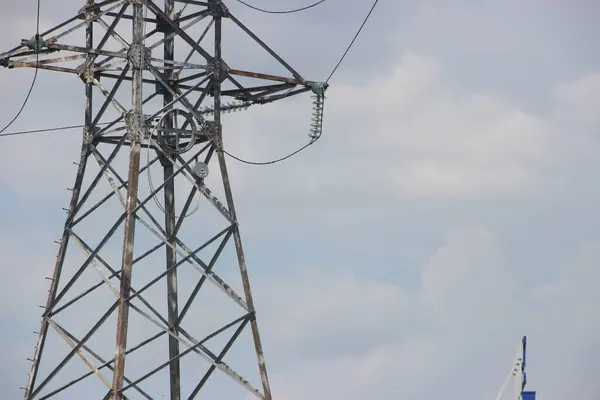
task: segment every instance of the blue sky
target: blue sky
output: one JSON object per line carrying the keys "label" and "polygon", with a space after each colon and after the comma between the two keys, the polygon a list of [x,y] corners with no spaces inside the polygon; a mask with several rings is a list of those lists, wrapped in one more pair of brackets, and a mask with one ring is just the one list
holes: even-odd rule
{"label": "blue sky", "polygon": [[[352,400],[443,397],[449,399],[494,398],[509,369],[521,335],[530,336],[529,382],[543,400],[600,397],[600,386],[595,378],[600,348],[600,297],[595,290],[600,256],[600,229],[598,225],[600,129],[600,59],[595,44],[600,6],[592,0],[515,1],[382,1],[331,84],[326,102],[324,136],[318,143],[288,162],[268,167],[250,167],[228,160],[272,385],[278,400],[311,398]],[[16,399],[25,383],[39,320],[39,304],[43,304],[61,229],[80,146],[77,130],[0,139],[0,244],[1,262],[0,349],[7,359],[0,369],[0,392]],[[308,12],[285,16],[262,15],[230,1],[229,8],[308,79],[325,79],[369,8],[370,2],[331,0]],[[262,161],[278,157],[306,143],[310,119],[310,104],[307,97],[235,113],[223,122],[229,152],[246,159]],[[83,88],[77,79],[41,71],[31,99],[12,131],[82,123]],[[34,32],[34,1],[6,5],[2,15],[1,49],[8,49]],[[27,90],[33,71],[0,70],[0,121],[10,121]],[[230,63],[247,70],[268,68],[269,59],[231,39],[224,49]],[[42,27],[51,27],[82,6],[70,0],[53,7],[42,3]],[[254,375],[247,337],[233,356],[232,366]],[[206,213],[197,214],[186,240],[202,234]],[[246,398],[225,380],[214,385],[226,384],[229,398]],[[279,2],[255,0],[256,6],[284,8]],[[284,2],[289,8],[305,4],[299,0]],[[108,257],[118,258],[118,242]],[[98,221],[112,219],[109,209]],[[233,279],[233,268],[222,272]]]}

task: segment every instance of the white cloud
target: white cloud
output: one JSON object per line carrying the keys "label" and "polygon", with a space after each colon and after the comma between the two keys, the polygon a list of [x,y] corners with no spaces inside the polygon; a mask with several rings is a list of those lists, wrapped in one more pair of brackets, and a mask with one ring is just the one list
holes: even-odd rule
{"label": "white cloud", "polygon": [[[442,396],[449,399],[468,398],[494,398],[510,368],[521,335],[528,334],[530,339],[529,374],[532,388],[539,390],[544,399],[560,399],[562,393],[570,393],[593,399],[594,383],[583,384],[578,376],[599,367],[596,361],[582,359],[577,349],[597,349],[599,344],[594,333],[600,329],[600,319],[588,308],[598,304],[600,298],[587,282],[596,281],[598,273],[587,267],[592,259],[597,261],[600,254],[589,250],[576,254],[563,267],[564,274],[555,281],[554,295],[542,299],[537,294],[540,287],[519,285],[518,277],[510,273],[503,262],[503,250],[492,233],[481,227],[467,227],[450,232],[444,244],[424,265],[420,292],[407,291],[405,287],[325,270],[307,280],[304,272],[270,283],[278,302],[261,301],[264,329],[270,337],[268,349],[291,348],[308,355],[304,361],[294,360],[273,377],[276,393],[281,399],[328,398],[359,399],[405,397],[423,399]],[[319,342],[350,343],[356,336],[361,337],[362,351],[358,352],[350,345],[338,354],[323,350],[320,354],[311,351]],[[391,335],[382,334],[383,326],[389,326]],[[369,338],[360,336],[365,330],[373,332]],[[431,319],[426,325],[418,324],[427,316]],[[589,272],[572,275],[572,270]],[[553,379],[562,374],[563,381]],[[270,314],[274,310],[288,310]]]}

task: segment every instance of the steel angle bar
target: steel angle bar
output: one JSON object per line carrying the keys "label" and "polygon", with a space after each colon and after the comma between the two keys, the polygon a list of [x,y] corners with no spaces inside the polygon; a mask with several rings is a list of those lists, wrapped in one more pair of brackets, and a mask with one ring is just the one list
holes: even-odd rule
{"label": "steel angle bar", "polygon": [[200,123],[204,122],[203,116],[195,110],[190,102],[186,98],[181,96],[179,89],[171,87],[171,85],[165,81],[159,71],[150,65],[149,68],[150,71],[155,78],[172,96],[177,97],[177,101],[183,105]]}
{"label": "steel angle bar", "polygon": [[194,12],[184,16],[181,16],[175,20],[180,23],[194,18],[197,16],[206,12],[207,11],[204,10],[200,11]]}
{"label": "steel angle bar", "polygon": [[[208,10],[206,10],[202,12],[201,11],[200,15],[188,23],[181,27],[181,29],[188,29],[195,25],[201,21],[209,15]],[[167,35],[156,42],[149,46],[147,47],[151,50],[159,46],[169,40],[174,38],[179,35],[176,33],[178,32],[174,32],[168,35]]]}
{"label": "steel angle bar", "polygon": [[[115,95],[111,96],[111,92],[105,89],[97,79],[93,79],[93,83],[110,102],[115,108],[118,112],[122,114],[126,114],[128,110],[115,99],[114,96]],[[122,83],[123,79],[123,78],[119,79]]]}
{"label": "steel angle bar", "polygon": [[304,78],[294,69],[287,63],[276,53],[250,30],[243,24],[234,16],[229,12],[228,18],[232,21],[239,27],[273,57],[283,66],[299,81],[303,83],[305,82]]}
{"label": "steel angle bar", "polygon": [[[191,215],[187,214],[193,200],[196,196],[198,190],[194,187],[192,187],[184,205],[181,210],[180,214],[177,219],[177,221],[174,228],[173,235],[177,236],[184,220]],[[202,199],[201,197],[198,201],[197,206],[199,207],[200,202]]]}
{"label": "steel angle bar", "polygon": [[162,190],[169,180],[173,180],[178,175],[182,173],[187,165],[195,160],[194,159],[206,151],[206,149],[211,145],[206,145],[190,158],[191,159],[182,166],[173,172],[171,176],[164,180],[164,182],[159,185],[143,200],[138,199],[138,203],[135,210],[137,212],[144,207],[146,203],[147,203],[151,200]]}
{"label": "steel angle bar", "polygon": [[[120,0],[113,5],[107,9],[93,16],[88,20],[82,22],[67,30],[49,38],[45,39],[46,42],[54,44],[55,42],[71,33],[85,26],[91,21],[95,21],[100,18],[108,12],[113,10],[117,8],[127,2]],[[78,16],[84,15],[81,12]],[[45,36],[45,33],[39,36]],[[97,6],[101,6],[98,3]]]}
{"label": "steel angle bar", "polygon": [[96,72],[105,71],[122,71],[123,67],[123,64],[128,64],[128,61],[124,59],[119,59],[112,63],[105,64],[101,67],[95,67]]}
{"label": "steel angle bar", "polygon": [[[88,199],[91,194],[97,186],[105,171],[113,160],[115,159],[119,151],[123,145],[125,138],[124,135],[120,142],[113,150],[106,161],[106,164],[100,168],[100,170],[94,178],[81,198],[78,202],[74,209],[73,217],[77,216],[82,207]],[[98,153],[94,146],[90,145],[89,149],[92,154]],[[69,226],[74,226],[74,224],[69,224]]]}
{"label": "steel angle bar", "polygon": [[[146,208],[142,205],[138,205],[133,212],[137,221],[143,225],[160,240],[164,242],[167,246],[175,251],[178,255],[185,257],[193,252],[186,246],[180,240],[176,238],[176,244],[183,249],[179,250],[175,244],[168,242],[166,233],[158,222]],[[242,298],[214,272],[206,272],[207,267],[198,256],[192,256],[192,259],[200,265],[198,266],[193,263],[188,261],[192,266],[211,281],[233,300],[246,310],[248,308]],[[158,231],[154,228],[137,214],[140,210],[143,211],[156,227]],[[123,181],[109,165],[108,170],[114,173],[119,181]],[[123,207],[126,203],[120,193],[115,193],[120,197]],[[118,192],[115,183],[111,181],[111,185],[116,192]]]}
{"label": "steel angle bar", "polygon": [[[155,23],[158,21],[154,18],[152,18],[144,17],[143,20],[144,22],[149,23]],[[128,20],[133,20],[133,16],[131,15],[123,15],[122,18]],[[111,12],[106,14],[107,16],[114,17],[116,16],[116,14]]]}
{"label": "steel angle bar", "polygon": [[[193,158],[186,162],[183,162],[177,171],[178,175],[180,173],[201,193],[212,203],[215,208],[231,223],[235,222],[230,218],[230,214],[227,209],[210,190],[206,185],[191,177],[187,174],[193,175],[191,168],[189,166]],[[176,160],[172,158],[167,154],[161,150],[161,152],[167,160],[178,166]],[[158,149],[160,149],[160,145],[150,137],[149,141]],[[145,203],[151,199],[147,198],[144,202]],[[158,186],[163,187],[164,183]]]}
{"label": "steel angle bar", "polygon": [[150,61],[159,63],[168,64],[168,66],[152,66],[156,69],[180,69],[178,70],[187,69],[198,69],[207,70],[209,65],[201,64],[195,64],[187,62],[183,62],[168,60],[152,57]]}
{"label": "steel angle bar", "polygon": [[[100,380],[103,383],[110,389],[110,382],[102,374],[99,370],[85,355],[80,349],[87,346],[83,345],[75,352],[82,360],[92,371]],[[49,320],[49,323],[67,344],[67,345],[73,349],[75,349],[77,344],[65,333],[63,329],[51,320]]]}
{"label": "steel angle bar", "polygon": [[[197,88],[204,83],[210,79],[207,77],[199,82],[195,85],[185,91],[171,101],[165,105],[159,110],[146,119],[146,123],[151,121],[168,108],[172,106],[179,101],[180,98],[188,95]],[[186,128],[181,128],[184,129]]]}
{"label": "steel angle bar", "polygon": [[[98,111],[92,123],[93,127],[97,124],[105,113],[108,106],[113,100],[116,93],[120,87],[123,81],[123,79],[129,71],[131,65],[126,64],[119,78],[115,83],[109,94],[106,97],[104,102],[101,107]],[[98,81],[94,79],[94,85]]]}
{"label": "steel angle bar", "polygon": [[221,93],[222,96],[230,96],[234,97],[241,96],[247,94],[251,94],[254,92],[268,90],[284,90],[292,88],[297,85],[293,83],[279,83],[277,84],[264,85],[260,86],[244,87],[240,89],[235,89],[223,90]]}
{"label": "steel angle bar", "polygon": [[[95,137],[98,137],[103,135],[107,133],[114,132],[120,130],[124,129],[123,128],[119,128],[115,130],[111,131],[110,130],[111,128],[120,122],[125,118],[125,115],[121,114],[121,115],[111,122],[107,124],[97,132],[95,133]],[[150,94],[143,102],[144,105],[149,102],[157,96],[157,92],[153,92],[155,93]],[[128,77],[124,77],[123,80],[127,80]],[[114,78],[118,79],[121,77],[117,76]],[[129,80],[131,79],[130,77]]]}
{"label": "steel angle bar", "polygon": [[123,388],[123,392],[127,390],[135,385],[140,383],[158,372],[163,369],[171,363],[176,360],[180,359],[186,355],[192,352],[196,352],[199,347],[200,347],[209,340],[227,330],[236,325],[236,324],[245,325],[245,321],[249,319],[248,315],[245,315],[228,324],[216,331],[212,333],[208,336],[175,357],[170,358],[168,361],[162,364],[136,380],[129,385]]}
{"label": "steel angle bar", "polygon": [[46,70],[50,71],[67,73],[71,74],[78,75],[79,71],[76,69],[60,67],[49,65],[38,65],[38,63],[34,62],[32,63],[28,63],[21,65],[14,66],[14,68],[33,67],[42,70]]}
{"label": "steel angle bar", "polygon": [[[176,241],[178,246],[182,247],[182,251],[175,246],[168,242],[164,234],[161,235],[157,230],[152,227],[144,220],[138,216],[136,220],[143,225],[152,233],[169,247],[176,251],[177,254],[181,257],[185,257],[191,254],[191,260],[186,260],[190,265],[214,284],[246,311],[248,311],[247,305],[239,295],[215,273],[211,271],[207,272],[208,266],[201,261],[198,257],[192,254],[192,251],[179,240]],[[199,266],[190,261],[194,260]]]}
{"label": "steel angle bar", "polygon": [[[85,297],[95,291],[105,283],[104,281],[100,281],[100,282],[92,286],[88,289],[60,307],[56,309],[53,309],[51,315],[54,316],[58,314],[62,311],[70,306],[74,303]],[[133,264],[136,264],[144,258],[165,244],[161,242],[159,245],[154,247],[148,251],[138,258],[134,259]],[[111,279],[115,277],[120,275],[120,271],[113,271],[107,279]]]}
{"label": "steel angle bar", "polygon": [[50,49],[67,51],[85,54],[91,54],[99,56],[111,56],[115,58],[127,59],[127,53],[123,51],[119,52],[99,49],[82,47],[80,46],[62,44],[56,43],[47,45]]}
{"label": "steel angle bar", "polygon": [[[104,72],[99,72],[98,75],[99,76],[103,78],[115,79],[119,79],[119,75],[115,75],[110,73]],[[145,84],[156,85],[158,82],[154,79],[143,78],[143,83]],[[192,87],[188,85],[178,85],[179,90],[180,89],[188,89]],[[127,76],[123,78],[123,80],[131,82],[133,77]],[[197,88],[194,90],[198,91],[202,91],[205,89],[201,88]],[[154,96],[154,97],[158,95],[157,91],[156,93],[155,91]],[[77,71],[73,71],[73,73],[77,73]]]}
{"label": "steel angle bar", "polygon": [[[62,235],[50,286],[46,303],[46,310],[51,308],[58,290],[66,253],[69,245],[70,232],[68,228],[69,221],[73,220],[73,213],[79,198],[86,168],[89,152],[89,145],[83,142],[81,146],[80,157],[69,207],[69,212]],[[47,330],[48,330],[48,321],[43,317],[33,360],[25,393],[27,399],[36,382],[40,361],[44,350]]]}
{"label": "steel angle bar", "polygon": [[175,0],[175,2],[188,4],[200,6],[206,6],[206,7],[210,6],[210,3],[206,2],[191,0]]}
{"label": "steel angle bar", "polygon": [[134,259],[134,264],[136,264],[152,254],[165,245],[162,242],[154,246],[139,256],[135,258]]}
{"label": "steel angle bar", "polygon": [[[177,326],[181,323],[203,285],[206,280],[206,276],[202,275],[199,281],[194,288],[182,310],[179,316],[177,322]],[[226,235],[223,239],[214,255],[209,264],[207,270],[211,272],[215,265],[217,260],[221,254],[224,248],[227,244],[232,234],[232,230],[229,228]]]}
{"label": "steel angle bar", "polygon": [[[117,14],[114,14],[114,18],[113,21],[107,30],[97,46],[98,49],[102,49],[110,37],[112,32],[113,32],[117,25],[123,17],[125,13],[129,6],[129,2],[125,2]],[[120,51],[123,51],[129,47],[129,43],[125,43],[125,47]],[[108,16],[112,13],[107,13]]]}
{"label": "steel angle bar", "polygon": [[[194,338],[182,328],[179,329],[183,335],[187,338],[187,340],[174,334],[158,322],[153,319],[132,303],[131,308],[147,318],[151,322],[172,337],[176,338],[179,342],[188,348],[194,348],[192,351],[199,355],[212,365],[216,365],[217,368],[227,375],[234,379],[248,390],[256,394],[260,394],[261,393],[230,367],[223,362],[215,363],[216,356],[199,341]],[[221,331],[225,330],[224,326]],[[209,339],[203,339],[206,341]]]}
{"label": "steel angle bar", "polygon": [[307,82],[295,79],[269,74],[260,73],[241,70],[235,69],[231,69],[227,72],[231,75],[243,76],[244,77],[265,80],[274,81],[292,84],[297,85],[303,85]]}
{"label": "steel angle bar", "polygon": [[[58,30],[79,19],[81,14],[77,14],[79,15],[74,16],[69,19],[50,29],[39,34],[43,37],[48,35]],[[21,44],[6,52],[0,54],[0,60],[4,59],[9,58],[22,49],[26,48],[26,44]]]}
{"label": "steel angle bar", "polygon": [[144,286],[138,290],[131,296],[130,296],[129,300],[133,300],[165,276],[170,272],[189,260],[193,256],[211,244],[220,237],[231,230],[231,227],[227,227],[216,235],[200,246],[187,256],[176,262],[175,264],[164,271]]}
{"label": "steel angle bar", "polygon": [[[241,236],[238,223],[235,223],[233,230],[233,235],[242,283],[245,295],[245,299],[250,311],[255,312],[254,304],[248,272],[246,266],[244,251],[242,244]],[[251,329],[256,352],[258,366],[264,393],[264,397],[268,400],[272,399],[270,386],[258,324],[254,317],[251,322]],[[225,156],[222,151],[217,151],[217,157],[224,189],[229,211],[233,220],[237,222],[237,217],[235,209],[232,191]],[[219,127],[221,123],[221,82],[215,82],[214,105],[214,122]],[[230,16],[236,23],[276,58],[294,74],[298,79],[303,80],[303,78],[290,67],[251,32],[232,16]],[[221,59],[222,22],[220,17],[215,17],[215,58]]]}
{"label": "steel angle bar", "polygon": [[305,87],[282,94],[277,94],[261,98],[254,100],[255,103],[260,104],[265,104],[269,103],[296,95],[309,91],[312,89],[309,87]]}
{"label": "steel angle bar", "polygon": [[245,89],[244,85],[243,85],[235,79],[232,75],[228,74],[227,73],[226,80],[227,80],[234,84],[238,89],[243,90]]}
{"label": "steel angle bar", "polygon": [[[120,295],[118,290],[110,283],[109,279],[116,276],[118,280],[121,280],[119,273],[115,270],[103,259],[100,256],[96,255],[96,257],[101,264],[113,274],[109,277],[103,275],[103,281],[108,284],[111,289],[117,298],[120,299]],[[139,294],[135,297],[143,304],[155,315],[163,322],[168,325],[167,320],[162,317],[161,313],[156,310],[145,298]],[[85,242],[81,241],[86,248],[87,252],[91,252],[91,248]],[[135,294],[138,292],[130,286],[130,290]],[[130,301],[129,296],[125,301]]]}
{"label": "steel angle bar", "polygon": [[[107,63],[113,60],[115,57],[110,56],[105,59],[102,60],[96,64],[96,68],[102,67],[103,66]],[[153,36],[159,32],[155,29],[145,34],[143,38],[144,41]],[[127,51],[126,50],[128,49],[124,47],[119,50],[119,52]]]}
{"label": "steel angle bar", "polygon": [[[194,109],[198,109],[210,91],[212,86],[212,81],[209,81],[198,99],[195,103],[193,107]],[[182,126],[182,129],[186,129],[190,124],[190,122],[186,120]]]}
{"label": "steel angle bar", "polygon": [[115,21],[118,22],[118,20],[113,21],[114,26],[110,26],[100,18],[98,18],[95,22],[97,23],[105,29],[107,34],[111,36],[122,45],[125,47],[129,47],[130,45],[127,41],[122,38],[114,29],[116,25]]}
{"label": "steel angle bar", "polygon": [[[205,37],[207,33],[208,33],[214,22],[214,21],[215,20],[211,19],[200,36],[196,41],[196,42],[199,46],[200,44]],[[184,60],[184,62],[189,62],[195,51],[193,48],[188,54]]]}
{"label": "steel angle bar", "polygon": [[[78,383],[92,375],[94,373],[91,371],[75,379],[64,385],[58,388],[38,400],[45,400],[52,397],[57,394]],[[136,346],[127,351],[126,354],[130,354],[136,351],[164,335],[164,332],[160,332],[149,339],[147,339]],[[110,361],[106,362],[97,356],[94,355],[90,350],[86,348],[86,350],[104,364],[97,367],[99,371],[105,368],[112,370],[114,369],[110,364],[114,363],[114,358]],[[142,391],[139,392],[149,400],[154,400],[148,395]],[[71,335],[70,337],[74,340],[80,342]],[[69,335],[68,331],[64,331]],[[85,344],[81,347],[85,348]]]}
{"label": "steel angle bar", "polygon": [[[85,218],[107,201],[113,196],[115,195],[115,191],[111,191],[97,203],[83,214],[70,225],[72,228],[78,224]],[[148,168],[155,164],[159,159],[158,155],[151,160],[149,164],[140,169],[140,173],[144,172]],[[118,186],[118,190],[119,190],[127,186],[127,182],[123,182]]]}
{"label": "steel angle bar", "polygon": [[148,8],[159,17],[163,19],[171,28],[175,30],[178,35],[208,61],[212,61],[213,57],[205,50],[200,46],[183,30],[175,23],[151,0],[145,0]]}
{"label": "steel angle bar", "polygon": [[[211,365],[215,365],[218,369],[224,373],[229,376],[256,396],[260,399],[267,399],[259,390],[255,388],[246,380],[239,374],[230,367],[223,361],[219,362],[215,362],[217,356],[211,352],[206,348],[202,345],[201,349],[209,354],[206,356],[210,358]],[[184,336],[194,344],[198,342],[184,329],[180,327],[180,333]],[[249,312],[251,320],[255,319],[254,318],[254,314]],[[198,354],[202,356],[202,353],[195,352]]]}
{"label": "steel angle bar", "polygon": [[31,393],[30,397],[34,398],[66,364],[73,356],[89,339],[104,323],[117,307],[118,303],[114,302],[112,306],[109,309],[98,321],[86,335],[82,338],[81,342],[72,349],[68,354],[58,365],[55,369],[50,372],[44,381],[37,386]]}
{"label": "steel angle bar", "polygon": [[[118,289],[110,282],[110,278],[106,275],[98,263],[96,259],[92,259],[91,263],[96,269],[100,275],[102,279],[115,295],[118,299],[119,294]],[[86,255],[86,256],[90,256],[92,250],[80,237],[73,233],[72,232],[72,236],[76,242]],[[97,254],[96,258],[101,261],[101,259]],[[112,272],[116,272],[113,269]]]}
{"label": "steel angle bar", "polygon": [[[51,397],[84,380],[95,373],[95,371],[89,371],[89,372],[46,395],[38,400],[44,400]],[[82,348],[98,361],[102,363],[102,364],[95,367],[95,370],[99,371],[105,368],[107,368],[112,371],[113,369],[111,365],[110,365],[114,360],[107,362],[90,348],[84,344],[81,348]],[[143,345],[136,346],[128,351],[128,354],[132,353],[140,348],[153,341],[165,333],[161,332],[150,339],[143,342]],[[59,327],[68,338],[77,344],[81,342],[67,330],[59,324],[53,321],[56,326]],[[132,387],[148,400],[153,400],[152,397],[136,385]],[[125,381],[129,383],[133,382],[131,380],[125,377]]]}
{"label": "steel angle bar", "polygon": [[37,64],[41,66],[53,63],[67,62],[84,59],[88,56],[85,54],[80,54],[55,58],[45,59],[39,59],[35,53],[34,55],[21,58],[18,62],[10,62],[9,65],[15,68],[34,66]]}
{"label": "steel angle bar", "polygon": [[182,83],[186,82],[200,78],[204,77],[208,75],[208,72],[199,72],[201,73],[196,73],[192,75],[181,78],[180,77],[177,81],[178,85],[180,85]]}
{"label": "steel angle bar", "polygon": [[[217,357],[216,362],[219,363],[223,360],[223,358],[230,349],[250,320],[249,318],[245,318],[242,322],[238,327],[221,352]],[[217,367],[213,364],[209,369],[190,395],[188,399],[193,400],[210,377]]]}
{"label": "steel angle bar", "polygon": [[110,238],[125,219],[125,214],[122,214],[117,221],[111,228],[98,245],[92,252],[89,257],[85,260],[83,264],[65,286],[61,291],[55,298],[50,306],[46,308],[46,310],[43,316],[48,317],[53,315],[53,309],[60,301],[65,295],[85,270]]}

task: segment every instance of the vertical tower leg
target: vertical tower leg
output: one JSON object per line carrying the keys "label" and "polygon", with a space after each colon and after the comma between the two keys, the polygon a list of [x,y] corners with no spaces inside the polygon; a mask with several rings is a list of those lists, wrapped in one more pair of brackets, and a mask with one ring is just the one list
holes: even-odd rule
{"label": "vertical tower leg", "polygon": [[[93,133],[92,122],[93,105],[92,101],[93,95],[93,85],[89,82],[85,87],[85,95],[86,99],[85,108],[85,123],[84,134],[78,167],[70,201],[68,214],[63,231],[57,256],[45,309],[46,310],[42,318],[41,326],[39,336],[34,353],[33,362],[24,395],[24,399],[28,400],[34,388],[45,344],[49,326],[49,318],[46,314],[55,300],[58,291],[60,278],[66,255],[69,242],[71,226],[79,199],[89,154],[90,154],[88,137]],[[93,22],[89,21],[86,27],[86,45],[89,49],[93,47]],[[94,5],[94,0],[86,0],[85,7],[91,7]],[[90,54],[86,56],[87,62],[92,62],[94,56]]]}
{"label": "vertical tower leg", "polygon": [[[169,271],[166,277],[167,285],[167,309],[169,326],[174,335],[178,335],[178,302],[177,269],[173,267],[177,261],[177,257],[175,249],[176,243],[174,235],[176,223],[175,214],[175,181],[172,176],[174,172],[174,164],[164,156],[162,161],[165,183],[164,192],[165,214],[165,226],[166,238],[170,245],[166,247],[166,267]],[[180,350],[179,342],[176,337],[169,335],[169,357],[172,361],[169,366],[170,372],[170,392],[171,400],[180,400],[181,396],[180,377],[180,361],[178,357]],[[174,38],[168,38],[164,44],[164,59],[170,61],[174,60]],[[165,13],[172,21],[174,14],[174,0],[165,0]],[[172,113],[168,113],[164,121],[164,125],[167,129],[174,127],[174,117]],[[168,68],[173,66],[166,63],[165,80],[169,83],[173,78],[173,70]],[[163,104],[166,105],[173,101],[173,95],[168,91],[164,91]],[[165,38],[170,34],[166,31]]]}
{"label": "vertical tower leg", "polygon": [[[247,305],[250,312],[254,313],[255,311],[248,273],[247,271],[244,253],[233,198],[225,157],[223,151],[218,151],[218,158],[227,204],[231,217],[234,222],[233,234],[240,271]],[[256,351],[263,392],[265,400],[272,400],[271,392],[257,320],[253,314],[250,324]],[[221,86],[220,73],[218,73],[213,81],[214,93],[214,117],[216,133],[219,138],[219,145],[222,146],[221,112]],[[215,25],[215,61],[217,66],[221,65],[222,57],[221,47],[222,35],[222,20],[219,14],[214,17]],[[209,0],[216,6],[217,0]]]}
{"label": "vertical tower leg", "polygon": [[119,393],[123,389],[125,365],[125,354],[127,346],[127,338],[129,307],[129,299],[131,292],[131,285],[136,215],[135,211],[137,206],[140,162],[140,141],[144,133],[143,128],[145,124],[142,111],[143,103],[142,90],[145,59],[143,43],[144,30],[143,9],[143,4],[141,0],[133,3],[133,39],[130,51],[130,63],[133,67],[132,90],[132,109],[128,125],[131,145],[130,154],[124,234],[121,281],[118,304],[118,309],[116,343],[116,351],[112,389],[112,400],[122,400],[123,396]]}

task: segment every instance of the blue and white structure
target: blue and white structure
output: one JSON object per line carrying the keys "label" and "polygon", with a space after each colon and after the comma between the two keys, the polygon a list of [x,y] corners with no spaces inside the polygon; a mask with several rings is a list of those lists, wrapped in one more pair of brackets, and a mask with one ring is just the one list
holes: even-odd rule
{"label": "blue and white structure", "polygon": [[513,400],[536,400],[536,391],[527,391],[525,390],[527,382],[525,369],[526,367],[526,354],[527,340],[526,336],[523,336],[518,351],[515,362],[500,391],[496,399],[497,400],[509,399],[504,397],[503,397],[511,379],[513,379],[515,390]]}

